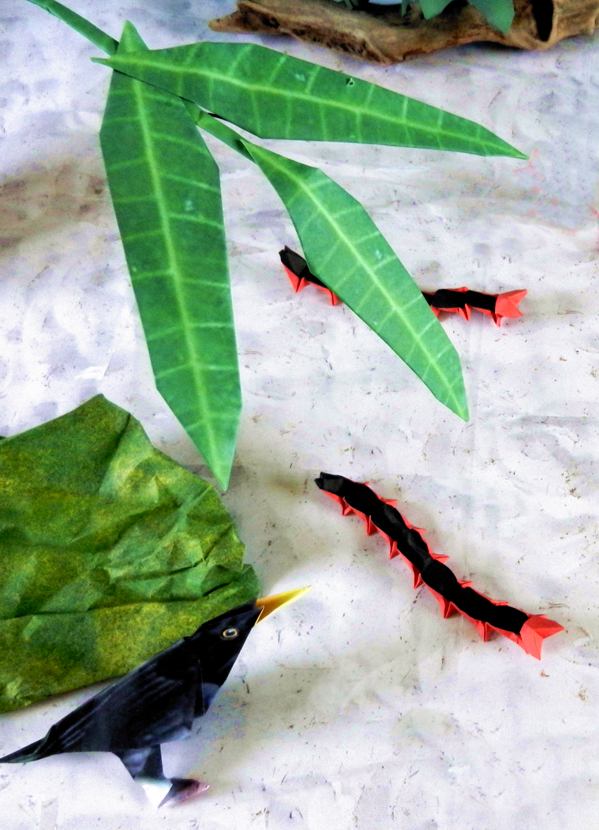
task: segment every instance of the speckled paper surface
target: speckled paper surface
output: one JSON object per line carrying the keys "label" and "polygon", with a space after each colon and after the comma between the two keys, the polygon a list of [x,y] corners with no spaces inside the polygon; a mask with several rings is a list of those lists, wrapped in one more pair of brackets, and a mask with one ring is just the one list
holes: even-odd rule
{"label": "speckled paper surface", "polygon": [[[362,65],[313,47],[278,40],[270,44],[348,71],[480,121],[531,155],[527,162],[394,149],[286,143],[286,152],[303,162],[316,163],[362,200],[423,289],[466,284],[484,291],[529,288],[522,319],[496,328],[486,319],[447,319],[444,324],[462,355],[472,416],[467,426],[443,410],[395,356],[344,307],[332,308],[318,291],[294,296],[278,262],[278,249],[298,242],[273,192],[255,169],[220,146],[214,150],[222,167],[245,405],[236,467],[226,502],[268,591],[312,583],[311,594],[256,629],[228,683],[191,741],[166,748],[167,773],[195,772],[213,786],[201,800],[158,813],[112,756],[58,757],[23,768],[0,767],[0,812],[5,830],[264,828],[448,830],[594,828],[599,810],[597,705],[599,697],[599,484],[599,360],[597,280],[599,269],[599,40],[572,40],[545,54],[524,54],[483,47],[456,50],[388,70]],[[109,75],[88,59],[99,52],[25,0],[4,0],[0,6],[2,73],[0,80],[0,238],[0,434],[12,434],[68,410],[99,390],[139,418],[158,447],[204,475],[198,455],[155,391],[104,179],[97,136]],[[355,521],[343,519],[311,482],[321,468],[369,481],[384,495],[397,497],[413,522],[426,528],[435,551],[450,554],[452,567],[490,595],[559,620],[568,631],[547,641],[541,664],[500,638],[484,645],[466,620],[442,620],[432,597],[412,590],[408,571]],[[76,8],[115,36],[127,16],[155,48],[204,37],[208,18],[233,6],[227,2],[80,2]],[[79,693],[0,719],[0,751],[7,752],[46,733],[48,725],[85,697]]]}

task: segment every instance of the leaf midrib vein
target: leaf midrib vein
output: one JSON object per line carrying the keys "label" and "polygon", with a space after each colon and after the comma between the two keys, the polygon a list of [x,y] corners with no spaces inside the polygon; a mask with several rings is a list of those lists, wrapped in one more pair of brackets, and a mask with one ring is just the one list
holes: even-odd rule
{"label": "leaf midrib vein", "polygon": [[[158,195],[157,203],[159,219],[164,237],[170,272],[172,273],[174,290],[179,312],[183,321],[183,331],[185,343],[192,358],[190,362],[191,373],[194,379],[194,384],[201,399],[201,407],[205,414],[209,412],[204,384],[204,377],[198,362],[198,357],[195,346],[190,337],[188,327],[190,321],[181,292],[178,277],[180,267],[175,246],[173,242],[168,216],[168,212],[165,208],[166,199],[159,172],[154,151],[152,134],[145,111],[143,97],[143,84],[133,78],[132,87],[134,98],[138,112],[139,121],[146,149],[146,156],[152,184]],[[206,420],[206,433],[211,453],[211,463],[218,455],[213,426],[211,418],[207,415]],[[158,371],[157,378],[161,377]]]}
{"label": "leaf midrib vein", "polygon": [[311,192],[302,179],[283,167],[277,164],[275,160],[270,159],[271,163],[285,176],[292,179],[298,187],[302,189],[318,211],[334,228],[340,241],[344,242],[349,251],[358,259],[363,268],[370,273],[374,283],[385,297],[391,307],[408,330],[426,358],[428,365],[427,372],[432,368],[439,378],[444,388],[451,392],[450,397],[455,403],[458,410],[462,408],[458,399],[445,376],[440,370],[437,361],[437,355],[432,355],[403,312],[402,308],[398,307],[394,299],[380,281],[376,272],[362,256],[359,249],[352,244],[336,221],[334,215],[327,213],[322,207],[319,201],[315,199]]}
{"label": "leaf midrib vein", "polygon": [[[407,128],[427,131],[438,140],[441,135],[450,138],[465,140],[484,147],[502,146],[499,138],[497,143],[489,138],[483,139],[480,135],[467,135],[436,127],[432,128],[427,125],[409,120],[404,115],[401,120],[387,116],[382,112],[373,112],[358,105],[352,105],[337,101],[320,97],[313,94],[308,95],[295,91],[291,92],[280,90],[275,87],[244,81],[239,81],[204,68],[200,69],[186,66],[182,69],[178,66],[163,64],[159,61],[148,61],[137,58],[132,63],[153,68],[157,68],[173,73],[181,72],[223,83],[227,83],[240,88],[251,95],[252,99],[255,93],[267,93],[275,96],[307,101],[320,107],[325,105],[354,114],[374,116],[379,119],[396,126],[400,123]],[[380,87],[383,91],[398,95],[406,102],[404,106],[406,110],[409,97]],[[472,124],[478,134],[482,125],[463,119],[468,125]],[[443,117],[451,114],[441,110]]]}

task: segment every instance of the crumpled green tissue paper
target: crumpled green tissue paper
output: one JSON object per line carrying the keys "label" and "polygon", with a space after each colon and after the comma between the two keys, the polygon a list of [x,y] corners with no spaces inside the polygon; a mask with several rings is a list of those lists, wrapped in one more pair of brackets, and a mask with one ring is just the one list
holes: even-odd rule
{"label": "crumpled green tissue paper", "polygon": [[203,622],[231,608],[256,599],[260,589],[253,567],[243,564],[244,549],[230,517],[213,487],[154,448],[140,425],[130,414],[98,395],[70,413],[21,434],[0,441],[0,711],[14,710],[49,696],[123,674],[197,628]]}

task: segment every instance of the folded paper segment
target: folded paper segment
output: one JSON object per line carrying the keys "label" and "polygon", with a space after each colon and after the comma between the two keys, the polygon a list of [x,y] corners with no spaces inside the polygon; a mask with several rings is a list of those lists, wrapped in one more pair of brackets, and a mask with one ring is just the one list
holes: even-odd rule
{"label": "folded paper segment", "polygon": [[341,505],[343,515],[355,514],[364,521],[368,535],[378,532],[388,541],[390,558],[401,555],[412,571],[414,589],[424,584],[439,604],[444,619],[457,612],[471,621],[485,642],[495,632],[513,641],[533,657],[540,659],[543,640],[563,630],[561,625],[541,615],[530,615],[501,601],[489,598],[473,589],[469,581],[458,580],[451,569],[444,564],[447,557],[434,553],[424,538],[423,531],[407,522],[394,506],[394,501],[380,498],[367,484],[354,482],[342,476],[322,473],[315,481],[319,488]]}
{"label": "folded paper segment", "polygon": [[497,296],[495,311],[495,320],[499,326],[502,318],[518,318],[522,316],[519,306],[520,301],[527,295],[527,289],[521,289],[502,293]]}
{"label": "folded paper segment", "polygon": [[[442,313],[455,313],[469,321],[474,310],[490,317],[499,326],[503,318],[518,318],[522,316],[519,306],[520,301],[526,296],[528,290],[522,289],[496,294],[489,294],[472,290],[466,287],[452,289],[439,289],[434,292],[422,292],[423,296],[437,317]],[[315,275],[311,272],[304,258],[286,246],[279,254],[281,262],[295,292],[300,293],[307,285],[313,285],[328,295],[332,305],[341,304],[341,300]]]}
{"label": "folded paper segment", "polygon": [[471,317],[472,311],[476,311],[492,318],[499,327],[503,318],[518,318],[523,315],[519,308],[519,302],[527,295],[527,289],[522,289],[496,294],[489,294],[472,290],[466,287],[460,287],[453,289],[439,289],[434,292],[423,292],[423,295],[437,316],[441,313],[456,313],[468,321]]}
{"label": "folded paper segment", "polygon": [[342,304],[340,298],[333,292],[320,280],[310,271],[304,258],[286,246],[279,253],[281,262],[293,288],[295,293],[299,293],[308,285],[313,285],[327,294],[332,305]]}

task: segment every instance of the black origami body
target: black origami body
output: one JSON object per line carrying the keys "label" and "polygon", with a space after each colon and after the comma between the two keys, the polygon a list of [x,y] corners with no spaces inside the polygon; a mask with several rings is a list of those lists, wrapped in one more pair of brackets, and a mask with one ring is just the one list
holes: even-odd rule
{"label": "black origami body", "polygon": [[[84,703],[52,726],[44,738],[0,759],[0,762],[33,761],[64,752],[111,751],[120,758],[132,776],[167,780],[163,772],[160,744],[190,735],[194,718],[204,715],[219,689],[227,678],[249,634],[259,618],[262,608],[251,602],[204,623],[193,635],[183,639],[140,666]],[[197,780],[172,778],[171,788],[162,803],[173,798],[183,799],[196,793],[201,786]]]}
{"label": "black origami body", "polygon": [[[475,310],[493,319],[498,326],[504,318],[518,318],[522,316],[519,306],[520,301],[526,296],[527,291],[522,289],[494,294],[489,294],[464,287],[450,289],[438,289],[432,292],[422,291],[422,295],[436,316],[442,313],[456,313],[468,321]],[[313,285],[328,294],[333,305],[338,305],[341,301],[309,268],[304,258],[286,246],[278,255],[296,294],[300,292],[308,285]]]}
{"label": "black origami body", "polygon": [[395,507],[395,501],[381,498],[366,484],[352,481],[342,476],[323,473],[315,480],[318,487],[340,504],[344,515],[355,513],[364,519],[368,535],[378,531],[390,544],[390,559],[400,555],[408,562],[413,572],[415,588],[424,584],[438,601],[446,618],[456,611],[472,621],[484,639],[488,639],[493,631],[515,642],[529,654],[540,659],[543,640],[563,630],[562,626],[542,615],[530,615],[501,601],[491,599],[470,587],[470,581],[459,580],[444,562],[447,558],[432,551],[422,534],[422,530],[412,526]]}

